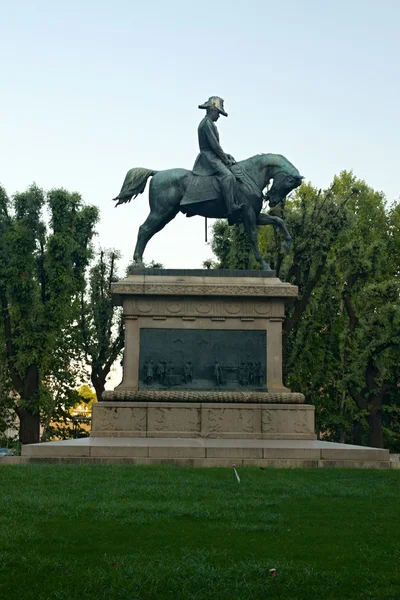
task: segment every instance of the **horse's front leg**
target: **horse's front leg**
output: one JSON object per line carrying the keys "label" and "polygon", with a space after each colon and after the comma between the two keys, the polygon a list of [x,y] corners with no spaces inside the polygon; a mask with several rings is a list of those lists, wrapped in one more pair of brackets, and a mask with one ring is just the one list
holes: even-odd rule
{"label": "horse's front leg", "polygon": [[253,250],[256,260],[260,263],[261,269],[267,271],[271,270],[270,266],[262,257],[259,248],[258,244],[257,231],[257,221],[256,214],[253,209],[249,208],[244,210],[243,217],[243,221],[245,229],[247,233],[250,238]]}
{"label": "horse's front leg", "polygon": [[279,227],[282,231],[284,235],[284,244],[283,246],[286,253],[290,253],[291,241],[292,243],[292,238],[283,219],[279,218],[280,217],[264,214],[259,214],[257,217],[257,225],[272,225],[275,227]]}

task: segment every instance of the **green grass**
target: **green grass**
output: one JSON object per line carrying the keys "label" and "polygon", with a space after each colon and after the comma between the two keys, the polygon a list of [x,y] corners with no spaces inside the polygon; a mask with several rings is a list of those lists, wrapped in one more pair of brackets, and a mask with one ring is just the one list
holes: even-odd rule
{"label": "green grass", "polygon": [[283,599],[398,600],[400,596],[400,471],[332,470],[264,470],[248,468],[239,471],[243,482],[238,485],[230,469],[194,469],[166,467],[20,465],[0,467],[0,600],[7,600],[102,600],[225,599],[233,600],[278,598],[273,580],[267,575],[271,567],[278,568]]}

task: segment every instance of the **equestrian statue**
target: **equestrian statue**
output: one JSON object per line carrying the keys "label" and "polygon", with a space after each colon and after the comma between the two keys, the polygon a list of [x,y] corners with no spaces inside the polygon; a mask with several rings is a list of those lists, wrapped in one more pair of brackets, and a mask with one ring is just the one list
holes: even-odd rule
{"label": "equestrian statue", "polygon": [[[147,181],[151,177],[149,196],[150,213],[145,222],[140,226],[134,256],[134,267],[143,267],[143,254],[149,240],[181,211],[188,217],[198,215],[211,218],[227,218],[230,225],[242,222],[250,239],[255,256],[263,270],[270,270],[269,266],[260,254],[257,238],[257,226],[270,224],[281,229],[283,233],[285,251],[289,253],[291,238],[290,234],[283,220],[277,216],[261,213],[265,201],[269,203],[269,207],[274,207],[284,200],[289,193],[300,185],[303,179],[298,170],[284,156],[277,154],[260,154],[238,162],[229,154],[225,153],[220,145],[219,134],[215,123],[221,115],[228,116],[224,109],[224,101],[219,96],[211,96],[208,101],[198,107],[206,110],[206,115],[199,124],[198,133],[200,152],[191,171],[179,168],[158,171],[142,168],[134,168],[128,171],[119,195],[114,199],[118,205],[129,202],[144,191]],[[262,193],[272,179],[273,183],[267,194]]]}

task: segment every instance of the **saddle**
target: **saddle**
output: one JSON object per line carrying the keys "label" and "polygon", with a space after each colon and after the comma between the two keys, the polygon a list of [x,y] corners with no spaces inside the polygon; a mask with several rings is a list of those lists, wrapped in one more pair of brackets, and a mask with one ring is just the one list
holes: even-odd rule
{"label": "saddle", "polygon": [[180,205],[181,207],[193,204],[216,200],[220,197],[220,185],[217,176],[201,176],[190,173],[188,177],[188,182],[185,194]]}
{"label": "saddle", "polygon": [[[187,216],[191,214],[190,205],[206,202],[220,200],[220,184],[216,175],[206,176],[196,175],[190,173],[185,194],[180,204],[180,208],[189,207],[181,212],[187,212]],[[236,176],[235,197],[251,194],[255,194],[259,196],[261,192],[256,187],[253,181],[247,176],[239,165],[236,164],[231,167],[232,173]]]}

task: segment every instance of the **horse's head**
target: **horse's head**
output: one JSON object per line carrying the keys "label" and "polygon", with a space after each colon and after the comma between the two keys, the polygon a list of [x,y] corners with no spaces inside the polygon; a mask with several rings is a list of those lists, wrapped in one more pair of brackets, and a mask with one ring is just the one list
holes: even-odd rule
{"label": "horse's head", "polygon": [[288,194],[302,183],[303,178],[299,173],[297,169],[287,161],[288,165],[281,165],[274,170],[276,171],[270,174],[273,179],[273,184],[271,188],[264,197],[268,202],[271,208],[274,207],[284,200]]}

